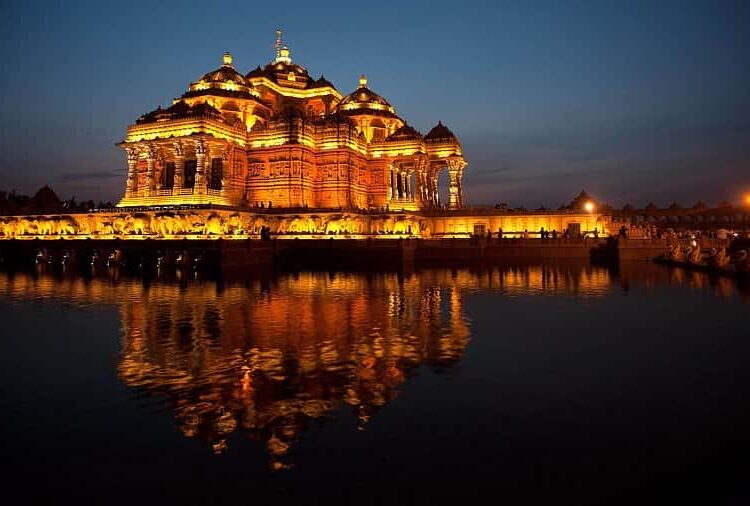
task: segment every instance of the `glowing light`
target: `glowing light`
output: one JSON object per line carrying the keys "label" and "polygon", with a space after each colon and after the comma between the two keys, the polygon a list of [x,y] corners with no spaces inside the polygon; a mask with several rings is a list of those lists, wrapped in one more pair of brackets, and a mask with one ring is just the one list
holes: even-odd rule
{"label": "glowing light", "polygon": [[585,210],[590,213],[594,211],[595,205],[590,201],[589,201],[584,204],[584,206]]}

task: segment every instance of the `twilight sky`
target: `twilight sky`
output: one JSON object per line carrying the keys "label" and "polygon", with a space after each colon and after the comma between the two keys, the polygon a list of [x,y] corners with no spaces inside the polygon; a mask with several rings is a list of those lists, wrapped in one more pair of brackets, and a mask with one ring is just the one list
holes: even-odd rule
{"label": "twilight sky", "polygon": [[224,50],[233,53],[235,67],[243,73],[272,59],[275,29],[281,26],[295,62],[306,66],[314,77],[324,74],[344,95],[354,90],[360,73],[368,74],[370,87],[390,101],[400,115],[424,134],[440,119],[459,136],[469,163],[464,183],[467,204],[503,202],[530,207],[561,205],[582,189],[614,205],[679,202],[688,206],[701,199],[712,205],[725,198],[736,203],[750,188],[750,1],[534,1],[514,2],[434,1],[320,2],[167,2],[41,2],[5,0],[0,7],[0,56],[5,74],[0,82],[0,188],[29,193],[48,182],[61,198],[120,199],[125,183],[126,155],[113,144],[123,139],[127,125],[158,105],[166,106],[205,72],[219,67]]}

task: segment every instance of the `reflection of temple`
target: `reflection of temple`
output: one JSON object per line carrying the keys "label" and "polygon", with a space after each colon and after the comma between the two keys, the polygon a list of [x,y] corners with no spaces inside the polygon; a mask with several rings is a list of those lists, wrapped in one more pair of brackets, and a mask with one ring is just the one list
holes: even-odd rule
{"label": "reflection of temple", "polygon": [[597,296],[607,291],[610,281],[606,271],[578,265],[563,268],[534,266],[486,269],[478,272],[441,270],[422,271],[418,276],[304,273],[235,285],[224,285],[209,281],[183,284],[155,283],[145,285],[135,280],[63,278],[22,274],[0,276],[0,294],[17,298],[61,299],[83,304],[98,303],[119,305],[123,331],[119,375],[127,385],[166,398],[184,434],[210,442],[217,452],[225,448],[227,435],[238,430],[266,443],[275,466],[284,467],[282,459],[309,423],[337,409],[349,407],[364,428],[372,415],[396,396],[407,377],[422,365],[443,370],[460,359],[468,343],[470,328],[464,312],[464,298],[467,291],[492,289],[504,293],[571,293]]}
{"label": "reflection of temple", "polygon": [[265,441],[276,465],[309,422],[345,405],[352,406],[363,428],[372,413],[389,402],[410,372],[422,363],[443,368],[459,359],[468,341],[469,330],[463,316],[460,290],[447,286],[425,286],[415,278],[401,284],[395,275],[372,280],[352,275],[302,274],[272,282],[219,288],[214,285],[190,286],[185,291],[174,285],[156,285],[149,288],[147,297],[127,297],[120,306],[125,338],[119,376],[130,386],[161,393],[171,400],[184,435],[210,441],[218,452],[224,448],[227,435],[241,427],[252,437]]}
{"label": "reflection of temple", "polygon": [[221,67],[200,77],[169,108],[150,111],[130,126],[122,146],[128,154],[128,173],[125,194],[119,206],[198,204],[292,207],[365,209],[386,207],[413,210],[439,206],[438,177],[442,171],[449,175],[448,203],[453,209],[462,205],[462,176],[466,165],[458,138],[440,122],[424,136],[398,116],[393,106],[370,88],[365,75],[360,78],[358,88],[344,97],[325,77],[313,78],[306,68],[292,61],[290,49],[281,43],[281,31],[277,32],[276,57],[268,64],[243,74],[236,69],[231,54],[225,53]]}

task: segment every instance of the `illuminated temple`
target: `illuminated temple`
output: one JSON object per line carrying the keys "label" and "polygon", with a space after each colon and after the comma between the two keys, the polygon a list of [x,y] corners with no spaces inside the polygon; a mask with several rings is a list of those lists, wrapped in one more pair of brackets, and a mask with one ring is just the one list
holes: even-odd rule
{"label": "illuminated temple", "polygon": [[315,79],[306,68],[292,61],[290,49],[281,42],[281,31],[277,31],[275,58],[268,64],[240,73],[229,53],[224,54],[220,67],[197,78],[173,104],[144,114],[128,127],[124,140],[118,144],[127,155],[127,172],[123,196],[116,208],[64,213],[23,214],[0,218],[0,238],[136,239],[145,237],[158,239],[257,238],[266,233],[278,238],[458,238],[482,235],[502,229],[506,237],[522,237],[539,229],[607,232],[611,217],[580,208],[554,212],[464,207],[463,176],[467,165],[459,139],[440,121],[424,135],[408,124],[387,100],[372,90],[365,75],[360,77],[358,87],[344,97],[323,75]]}
{"label": "illuminated temple", "polygon": [[[462,176],[466,165],[458,138],[440,122],[424,136],[399,116],[392,105],[370,88],[366,76],[360,76],[359,86],[345,97],[322,75],[315,80],[304,67],[292,61],[290,49],[281,43],[281,31],[277,31],[276,54],[272,62],[243,73],[236,68],[231,55],[225,52],[221,66],[190,84],[187,91],[167,109],[158,108],[142,116],[128,128],[122,147],[127,153],[128,167],[127,186],[119,207],[160,205],[201,204],[250,207],[380,209],[417,210],[447,204],[454,209],[462,206]],[[445,171],[449,176],[449,201],[441,204],[438,189],[438,175]]]}

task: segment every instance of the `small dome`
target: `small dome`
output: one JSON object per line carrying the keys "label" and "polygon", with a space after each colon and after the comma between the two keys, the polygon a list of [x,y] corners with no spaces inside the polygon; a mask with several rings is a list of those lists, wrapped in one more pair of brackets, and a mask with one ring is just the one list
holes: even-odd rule
{"label": "small dome", "polygon": [[317,80],[311,83],[309,87],[311,88],[315,88],[330,87],[335,89],[335,86],[322,75],[321,76],[318,80]]}
{"label": "small dome", "polygon": [[434,127],[425,135],[424,139],[428,141],[449,140],[455,140],[456,137],[452,131],[440,122]]}
{"label": "small dome", "polygon": [[338,104],[337,109],[344,114],[354,115],[355,114],[365,114],[396,118],[395,110],[387,100],[368,88],[367,84],[367,80],[365,76],[360,76],[360,86],[353,92],[343,98]]}
{"label": "small dome", "polygon": [[422,137],[421,133],[409,125],[405,124],[390,135],[386,138],[386,142],[411,141],[421,141]]}
{"label": "small dome", "polygon": [[235,91],[246,91],[251,86],[244,76],[235,70],[232,64],[233,60],[231,54],[227,52],[222,56],[222,67],[205,74],[197,81],[191,84],[190,89],[193,91],[214,87],[226,88]]}

